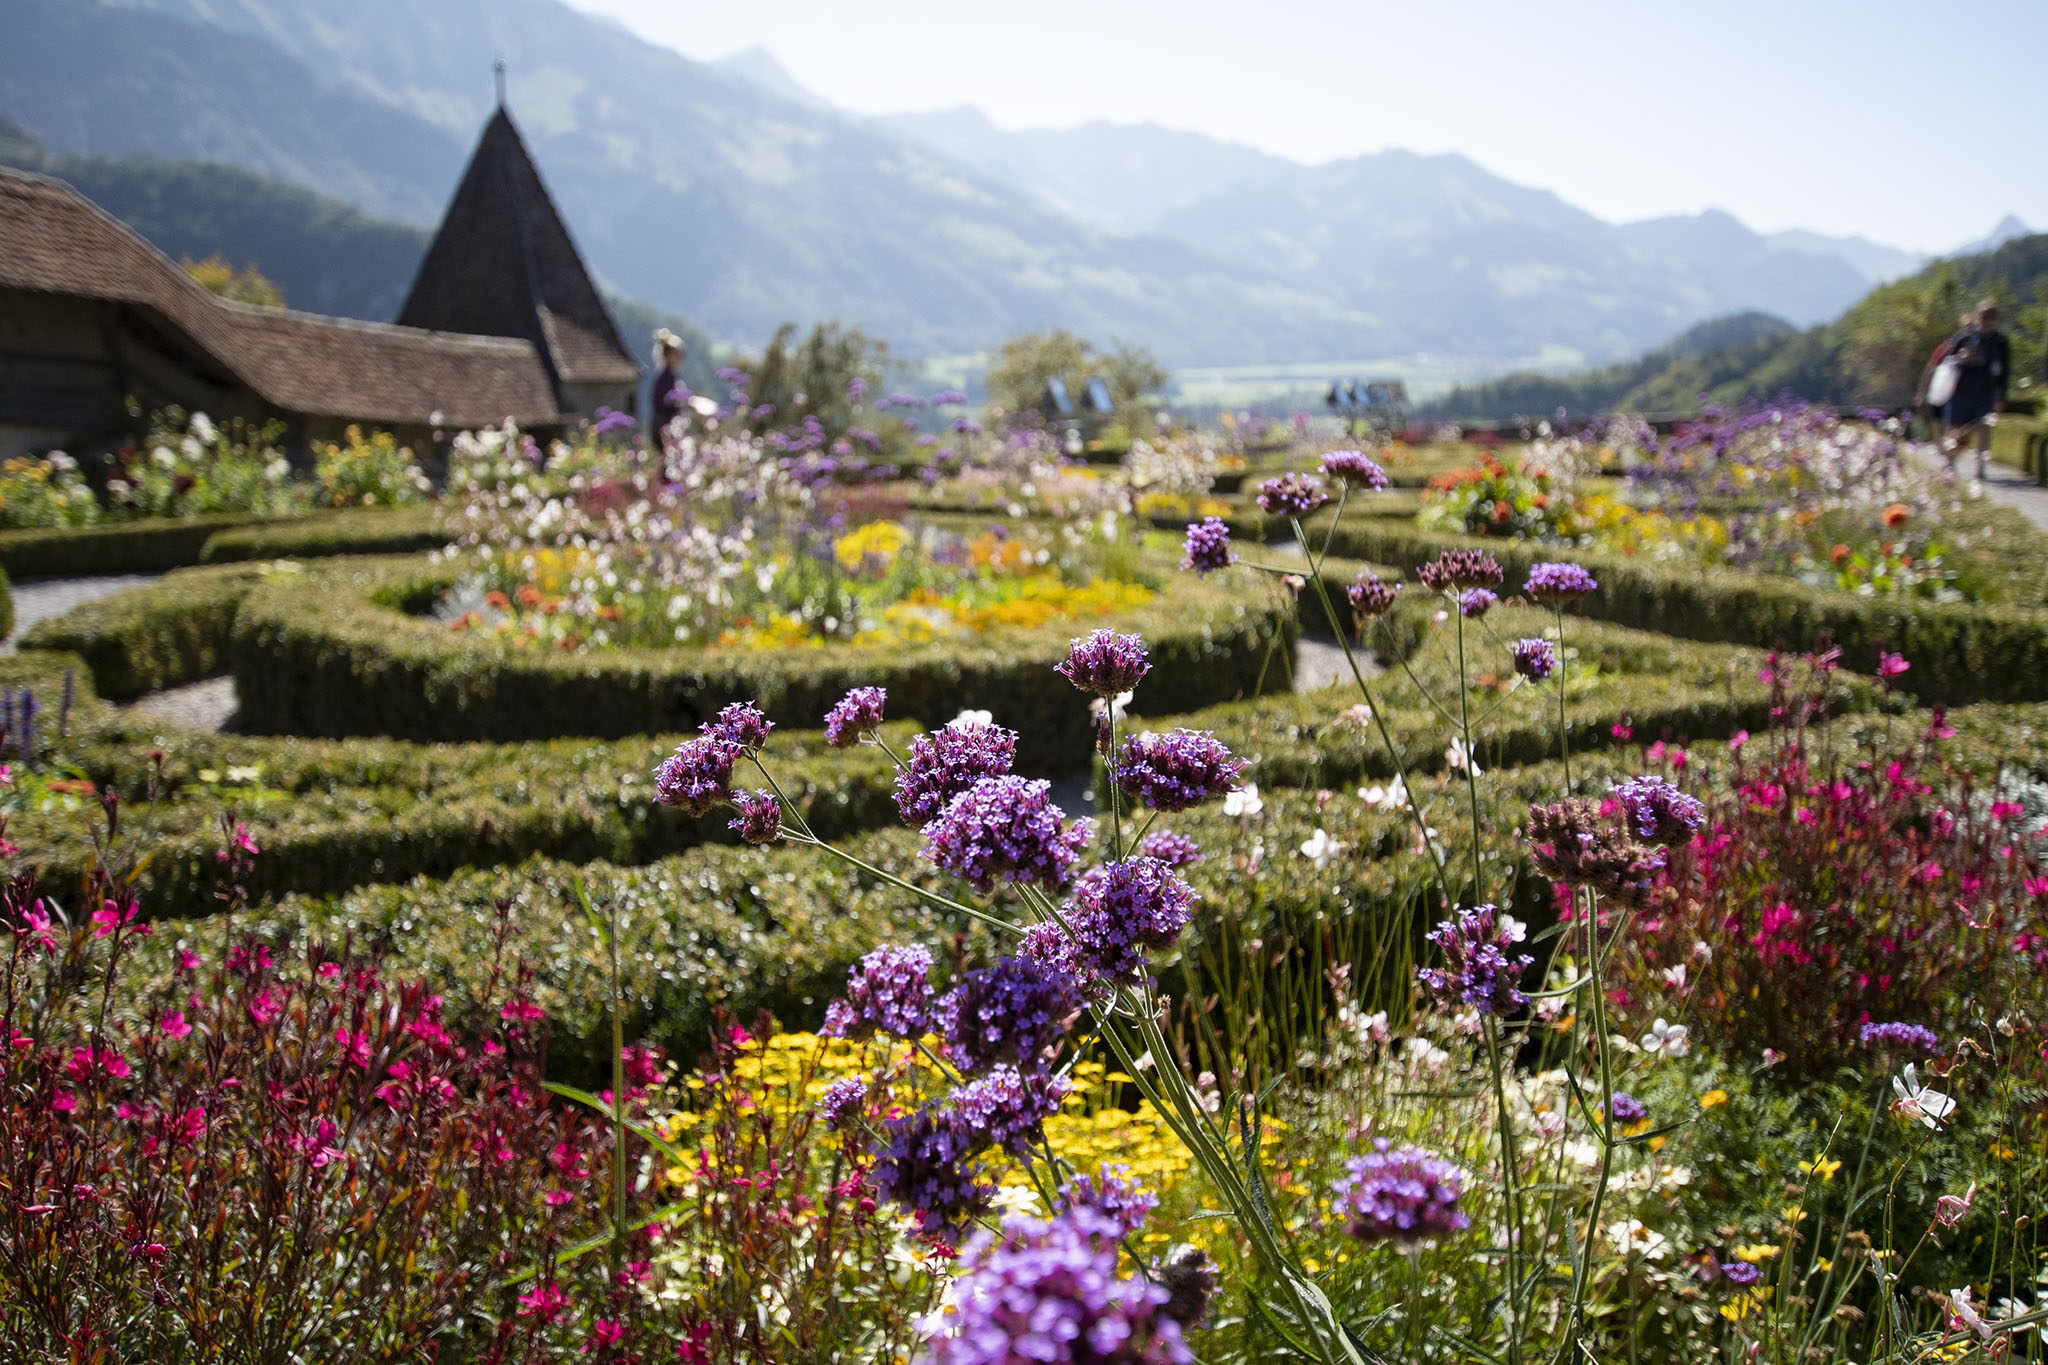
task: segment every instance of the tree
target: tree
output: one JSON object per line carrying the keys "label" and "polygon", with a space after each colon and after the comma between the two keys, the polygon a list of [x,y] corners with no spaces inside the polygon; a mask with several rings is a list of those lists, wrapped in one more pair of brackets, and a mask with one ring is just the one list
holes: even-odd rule
{"label": "tree", "polygon": [[1077,405],[1082,399],[1089,378],[1102,378],[1119,413],[1139,406],[1144,395],[1162,388],[1170,376],[1147,351],[1125,344],[1108,353],[1098,353],[1089,341],[1061,328],[1045,332],[1025,332],[1004,341],[984,380],[992,409],[1009,416],[1041,409],[1047,384],[1054,376],[1062,379]]}
{"label": "tree", "polygon": [[193,279],[214,294],[235,301],[268,308],[284,307],[284,298],[278,287],[261,273],[254,263],[246,264],[239,272],[227,263],[218,252],[203,261],[195,261],[188,257],[182,261],[182,268]]}
{"label": "tree", "polygon": [[1915,397],[1922,372],[1934,348],[1958,329],[1960,316],[1975,304],[1952,262],[1944,262],[1929,271],[1881,286],[1853,307],[1838,324],[1842,339],[1840,371],[1852,381],[1853,401],[1887,407],[1905,406]]}
{"label": "tree", "polygon": [[800,345],[793,345],[797,328],[789,323],[779,329],[750,373],[749,403],[769,410],[750,423],[754,430],[798,426],[806,416],[815,416],[831,436],[842,434],[853,422],[852,380],[860,379],[867,388],[879,387],[890,361],[886,344],[863,331],[834,324],[817,325]]}

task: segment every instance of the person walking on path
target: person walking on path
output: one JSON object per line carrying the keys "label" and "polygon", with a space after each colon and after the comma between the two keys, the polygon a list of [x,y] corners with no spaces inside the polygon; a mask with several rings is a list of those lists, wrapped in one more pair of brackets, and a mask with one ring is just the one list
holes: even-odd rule
{"label": "person walking on path", "polygon": [[1998,328],[1999,310],[1995,300],[1985,299],[1979,305],[1969,324],[1949,340],[1943,361],[1958,366],[1954,391],[1939,411],[1944,430],[1942,452],[1952,471],[1966,442],[1975,441],[1978,479],[1985,478],[1992,417],[2004,411],[2010,377],[2010,342]]}
{"label": "person walking on path", "polygon": [[664,327],[656,335],[656,357],[660,365],[650,388],[650,416],[655,445],[664,454],[668,454],[673,440],[672,429],[681,414],[686,397],[680,372],[685,354],[681,337]]}

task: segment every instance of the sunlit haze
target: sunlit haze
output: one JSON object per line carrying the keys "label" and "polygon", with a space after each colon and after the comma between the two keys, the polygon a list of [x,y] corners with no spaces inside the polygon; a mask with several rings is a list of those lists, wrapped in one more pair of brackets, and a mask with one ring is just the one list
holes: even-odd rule
{"label": "sunlit haze", "polygon": [[1463,153],[1493,171],[1618,221],[1722,207],[1761,231],[1801,227],[1935,252],[1981,237],[2009,211],[2036,227],[2048,224],[2048,174],[2035,133],[2048,117],[2040,60],[2048,45],[2048,7],[2035,0],[1989,0],[1953,9],[1885,0],[1838,3],[1732,0],[1709,6],[1594,0],[1472,0],[1448,7],[1284,0],[1256,7],[1210,0],[1046,0],[1029,7],[936,0],[781,0],[771,5],[678,5],[666,0],[572,0],[578,8],[615,17],[646,38],[706,61],[762,45],[803,85],[845,110],[870,114],[976,105],[1004,128],[1068,127],[1097,118],[1186,128],[1311,163],[1390,148]]}

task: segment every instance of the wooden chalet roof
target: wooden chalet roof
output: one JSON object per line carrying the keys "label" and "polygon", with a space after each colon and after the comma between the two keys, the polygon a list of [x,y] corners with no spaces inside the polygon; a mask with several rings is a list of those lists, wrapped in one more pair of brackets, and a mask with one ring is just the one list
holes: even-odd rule
{"label": "wooden chalet roof", "polygon": [[640,375],[509,115],[501,106],[486,125],[397,320],[406,325],[528,339],[536,344],[561,381],[573,384],[634,384]]}
{"label": "wooden chalet roof", "polygon": [[563,420],[550,374],[531,340],[460,334],[349,320],[234,303],[211,294],[133,232],[60,180],[0,168],[0,287],[112,301],[153,311],[271,406],[285,412],[375,423],[479,427],[513,420],[525,425],[549,425]]}

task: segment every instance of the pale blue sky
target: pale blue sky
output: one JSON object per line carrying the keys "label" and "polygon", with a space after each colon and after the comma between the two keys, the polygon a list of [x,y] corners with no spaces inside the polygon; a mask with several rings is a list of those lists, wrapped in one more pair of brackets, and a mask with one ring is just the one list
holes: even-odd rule
{"label": "pale blue sky", "polygon": [[771,0],[755,4],[676,3],[672,0],[570,0],[578,9],[615,16],[640,35],[703,60],[761,44],[803,84],[845,109],[872,114],[976,104],[1004,127],[1064,127],[1096,117],[1193,129],[1311,162],[1393,147],[1463,153],[1496,172],[1618,221],[1722,206],[1760,230],[1803,227],[1939,251],[1985,234],[2006,211],[2048,229],[2048,0],[1939,4],[1902,0],[1721,0],[1711,4],[1632,0],[1494,0],[1388,5],[1365,0],[1048,0],[1000,5],[949,0]]}

